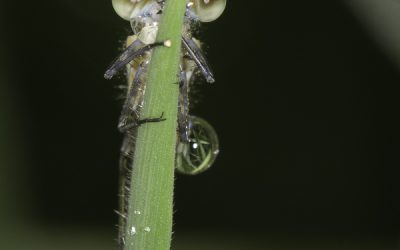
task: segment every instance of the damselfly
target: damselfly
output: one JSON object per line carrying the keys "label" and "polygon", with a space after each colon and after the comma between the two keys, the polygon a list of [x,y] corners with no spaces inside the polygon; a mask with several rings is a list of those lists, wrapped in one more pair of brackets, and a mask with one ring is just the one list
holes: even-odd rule
{"label": "damselfly", "polygon": [[[126,97],[121,113],[118,125],[118,129],[125,135],[121,149],[120,166],[120,208],[118,212],[120,216],[119,245],[124,246],[126,227],[126,217],[130,188],[130,179],[137,127],[144,123],[153,122],[159,122],[164,120],[163,114],[154,118],[146,118],[140,117],[140,111],[143,105],[143,100],[146,87],[146,70],[151,59],[152,49],[157,46],[169,46],[168,41],[156,42],[156,37],[158,30],[160,18],[163,11],[166,0],[112,0],[113,6],[118,15],[130,22],[134,34],[128,38],[127,47],[106,71],[105,78],[110,79],[123,69],[127,67],[128,89]],[[179,88],[178,122],[177,141],[176,169],[180,172],[187,174],[196,174],[202,172],[211,166],[219,152],[217,135],[211,125],[201,118],[189,115],[189,91],[197,71],[210,83],[215,81],[214,76],[200,48],[200,42],[192,36],[193,27],[200,22],[211,22],[220,16],[226,7],[226,0],[188,0],[182,35],[182,52],[179,76],[180,83]]]}

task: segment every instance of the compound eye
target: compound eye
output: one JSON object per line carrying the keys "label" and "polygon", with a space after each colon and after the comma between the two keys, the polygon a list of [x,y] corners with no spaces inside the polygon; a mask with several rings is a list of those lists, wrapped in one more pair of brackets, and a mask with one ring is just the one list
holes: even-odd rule
{"label": "compound eye", "polygon": [[216,20],[223,12],[226,6],[226,0],[191,0],[188,5],[193,11],[201,22],[210,22]]}
{"label": "compound eye", "polygon": [[147,3],[151,2],[151,0],[112,0],[112,5],[117,14],[124,19],[128,21],[129,21],[138,16],[144,8]]}

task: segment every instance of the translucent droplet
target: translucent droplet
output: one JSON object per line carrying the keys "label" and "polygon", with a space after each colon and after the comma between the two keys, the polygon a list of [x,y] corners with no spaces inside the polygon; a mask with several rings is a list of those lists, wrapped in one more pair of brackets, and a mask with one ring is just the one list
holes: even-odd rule
{"label": "translucent droplet", "polygon": [[136,229],[133,225],[130,230],[130,235],[133,235],[131,236],[136,235]]}
{"label": "translucent droplet", "polygon": [[215,131],[211,125],[205,120],[194,116],[189,117],[189,143],[179,142],[177,148],[176,167],[177,171],[184,174],[193,175],[203,172],[212,166],[219,152],[219,144],[217,135]]}
{"label": "translucent droplet", "polygon": [[136,215],[141,215],[141,211],[137,210],[135,210],[134,213]]}
{"label": "translucent droplet", "polygon": [[146,232],[150,232],[151,230],[151,228],[149,227],[145,227],[144,230]]}

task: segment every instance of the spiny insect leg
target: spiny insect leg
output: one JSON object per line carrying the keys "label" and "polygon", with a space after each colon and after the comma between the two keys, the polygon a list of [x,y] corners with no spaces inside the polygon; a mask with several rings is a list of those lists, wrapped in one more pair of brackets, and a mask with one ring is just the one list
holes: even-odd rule
{"label": "spiny insect leg", "polygon": [[147,64],[148,63],[144,62],[139,65],[137,70],[133,81],[131,86],[128,91],[128,93],[123,106],[119,120],[118,127],[120,132],[124,133],[130,128],[138,125],[137,123],[139,111],[143,101],[143,97],[145,89],[144,82],[142,81],[142,77],[145,71]]}
{"label": "spiny insect leg", "polygon": [[159,117],[151,118],[146,118],[138,120],[135,122],[130,123],[126,124],[123,128],[120,129],[121,132],[124,132],[128,130],[132,129],[136,127],[138,127],[146,123],[154,123],[161,122],[166,120],[166,118],[164,118],[164,113],[163,111]]}
{"label": "spiny insect leg", "polygon": [[196,44],[192,39],[184,36],[182,36],[182,41],[185,48],[191,58],[196,64],[201,71],[207,82],[211,83],[215,82],[215,79],[212,71],[202,51]]}
{"label": "spiny insect leg", "polygon": [[130,45],[124,50],[120,56],[116,58],[109,68],[106,71],[104,76],[106,79],[110,79],[118,73],[123,67],[136,58],[141,56],[155,47],[164,45],[164,42],[157,42],[155,43],[142,46],[144,44],[139,40],[137,39]]}
{"label": "spiny insect leg", "polygon": [[179,76],[180,82],[179,88],[180,92],[179,96],[178,115],[178,128],[180,139],[181,142],[185,143],[189,142],[189,124],[188,120],[189,112],[189,87],[188,80],[186,76],[186,72],[183,69],[181,64],[180,68],[180,72]]}

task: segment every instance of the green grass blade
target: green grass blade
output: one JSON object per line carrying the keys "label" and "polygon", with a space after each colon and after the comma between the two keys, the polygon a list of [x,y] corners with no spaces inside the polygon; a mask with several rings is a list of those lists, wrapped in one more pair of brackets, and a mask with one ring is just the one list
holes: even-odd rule
{"label": "green grass blade", "polygon": [[135,149],[129,205],[125,250],[169,250],[171,242],[173,205],[173,193],[175,162],[175,152],[177,136],[176,130],[177,126],[178,99],[179,93],[178,76],[181,48],[181,35],[186,5],[186,0],[168,0],[161,18],[157,41],[171,40],[173,45],[169,48],[165,47],[159,47],[154,50],[149,67],[144,104],[141,117],[159,117],[162,112],[167,120],[162,122],[145,124],[139,127]]}

